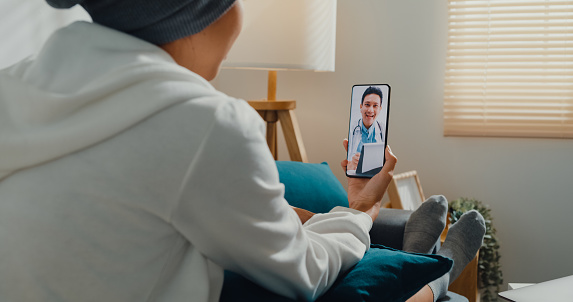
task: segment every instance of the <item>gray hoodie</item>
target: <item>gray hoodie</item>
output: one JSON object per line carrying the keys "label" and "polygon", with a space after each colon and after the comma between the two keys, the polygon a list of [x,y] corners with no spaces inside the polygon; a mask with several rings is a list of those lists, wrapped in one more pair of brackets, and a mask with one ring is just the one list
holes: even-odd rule
{"label": "gray hoodie", "polygon": [[352,267],[368,249],[372,220],[367,214],[346,208],[335,208],[329,213],[315,216],[303,225],[284,199],[284,186],[280,183],[275,163],[266,143],[263,120],[246,102],[231,98],[217,91],[201,77],[179,66],[160,48],[127,35],[94,24],[79,22],[58,31],[48,42],[37,58],[25,61],[0,72],[0,209],[0,301],[122,301],[218,301],[223,281],[223,268],[240,273],[269,289],[289,297],[305,300],[315,299],[332,285],[339,273]]}

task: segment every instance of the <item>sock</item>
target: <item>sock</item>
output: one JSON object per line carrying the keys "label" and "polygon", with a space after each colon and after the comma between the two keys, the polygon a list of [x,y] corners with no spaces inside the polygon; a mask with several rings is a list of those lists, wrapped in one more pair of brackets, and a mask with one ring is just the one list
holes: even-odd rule
{"label": "sock", "polygon": [[447,218],[448,204],[444,196],[439,195],[428,198],[416,211],[412,213],[405,227],[403,241],[403,250],[408,252],[419,253],[431,253],[445,227]]}
{"label": "sock", "polygon": [[479,212],[472,210],[463,214],[457,222],[450,227],[447,236],[443,245],[440,249],[437,254],[450,258],[455,262],[450,272],[428,284],[434,294],[434,302],[446,295],[448,286],[459,276],[465,267],[475,256],[481,246],[486,231],[484,218]]}

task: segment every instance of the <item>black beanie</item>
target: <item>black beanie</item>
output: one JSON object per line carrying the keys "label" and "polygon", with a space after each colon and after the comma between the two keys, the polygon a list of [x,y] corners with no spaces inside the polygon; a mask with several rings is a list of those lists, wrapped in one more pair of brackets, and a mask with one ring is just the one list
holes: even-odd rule
{"label": "black beanie", "polygon": [[81,5],[92,17],[93,22],[124,32],[157,45],[162,45],[199,32],[215,21],[230,9],[236,0],[46,0],[49,5],[56,8],[69,8],[77,4]]}

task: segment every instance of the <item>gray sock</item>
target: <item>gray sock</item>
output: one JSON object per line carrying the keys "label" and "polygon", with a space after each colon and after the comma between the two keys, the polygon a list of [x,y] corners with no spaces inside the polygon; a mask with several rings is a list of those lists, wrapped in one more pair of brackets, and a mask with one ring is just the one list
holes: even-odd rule
{"label": "gray sock", "polygon": [[475,256],[481,246],[486,229],[484,219],[479,212],[472,210],[463,214],[457,222],[450,227],[447,236],[443,245],[440,249],[437,254],[450,258],[455,262],[450,272],[428,284],[434,294],[434,301],[444,297],[446,295],[448,286],[459,276],[465,267]]}
{"label": "gray sock", "polygon": [[448,204],[444,196],[436,195],[427,199],[416,211],[412,213],[405,227],[403,242],[403,250],[408,252],[421,253],[431,253],[445,227],[447,218]]}

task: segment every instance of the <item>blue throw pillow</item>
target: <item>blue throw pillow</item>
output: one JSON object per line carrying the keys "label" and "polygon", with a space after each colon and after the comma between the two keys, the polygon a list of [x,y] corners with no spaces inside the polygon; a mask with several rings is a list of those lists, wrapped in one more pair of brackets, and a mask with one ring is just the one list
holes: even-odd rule
{"label": "blue throw pillow", "polygon": [[[415,293],[429,282],[448,272],[453,262],[447,258],[435,255],[424,255],[407,253],[378,245],[372,245],[361,261],[347,273],[338,277],[337,281],[333,285],[318,301],[324,302],[337,301],[351,302],[368,301],[404,301]],[[317,213],[329,212],[335,206],[348,206],[347,194],[326,163],[318,164],[312,164],[296,162],[278,161],[277,166],[281,182],[285,185],[285,198],[291,205]],[[220,301],[227,302],[245,301],[254,302],[291,302],[295,300],[278,295],[261,287],[240,275],[226,271],[224,284]]]}
{"label": "blue throw pillow", "polygon": [[454,263],[451,259],[438,255],[414,254],[393,249],[378,245],[373,245],[361,261],[344,276],[340,276],[330,290],[325,293],[318,301],[327,302],[390,301],[405,301],[416,293],[428,283],[440,277],[449,271]]}
{"label": "blue throw pillow", "polygon": [[277,161],[276,163],[279,174],[280,182],[285,185],[285,198],[292,206],[308,210],[314,213],[326,213],[336,206],[340,206],[349,207],[346,191],[332,172],[327,163],[317,164],[306,163],[287,161]]}
{"label": "blue throw pillow", "polygon": [[224,282],[219,302],[237,302],[241,301],[252,302],[294,302],[295,300],[279,295],[268,290],[245,278],[238,274],[228,271],[224,271]]}
{"label": "blue throw pillow", "polygon": [[[316,301],[323,302],[347,302],[380,301],[391,302],[405,301],[429,282],[441,276],[450,270],[453,260],[437,255],[426,255],[409,253],[373,244],[361,261],[345,274],[340,276],[330,289]],[[224,284],[220,301],[225,302],[245,301],[256,302],[290,302],[294,300],[275,294],[259,286],[238,274],[226,271]]]}

